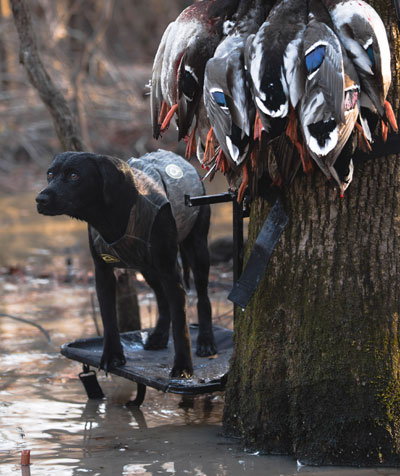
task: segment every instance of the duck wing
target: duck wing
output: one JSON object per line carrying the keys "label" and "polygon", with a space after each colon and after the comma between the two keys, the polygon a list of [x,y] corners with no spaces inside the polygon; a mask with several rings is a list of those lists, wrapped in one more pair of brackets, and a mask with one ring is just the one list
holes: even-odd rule
{"label": "duck wing", "polygon": [[151,83],[150,104],[153,137],[157,139],[160,133],[160,123],[159,119],[162,106],[163,98],[161,84],[161,79],[163,64],[163,58],[169,33],[173,28],[173,23],[170,23],[164,32],[157,50],[153,63]]}
{"label": "duck wing", "polygon": [[317,21],[313,16],[306,28],[303,39],[303,56],[306,70],[305,93],[301,100],[300,105],[299,117],[306,145],[311,155],[325,174],[330,178],[331,175],[321,157],[327,156],[337,145],[339,124],[345,122],[344,111],[344,79],[343,60],[341,44],[332,30],[324,23]]}
{"label": "duck wing", "polygon": [[[306,2],[300,0],[280,1],[271,11],[268,16],[255,35],[248,38],[245,50],[245,60],[250,79],[253,98],[262,120],[266,118],[272,119],[286,117],[289,110],[289,86],[286,80],[284,58],[288,46],[293,41],[298,41],[298,37],[304,31],[307,17]],[[263,125],[267,131],[270,125],[267,120]],[[288,54],[287,61],[292,56]]]}
{"label": "duck wing", "polygon": [[381,117],[385,118],[385,101],[391,82],[390,49],[384,24],[374,8],[362,0],[337,0],[329,1],[325,0],[338,36],[345,48],[349,57],[354,63],[361,82],[361,89],[369,100],[362,101],[368,108],[375,108]]}
{"label": "duck wing", "polygon": [[203,83],[206,63],[212,57],[217,46],[220,40],[220,35],[209,31],[205,28],[197,33],[189,43],[182,56],[178,70],[177,91],[178,115],[178,140],[186,136],[194,117],[201,97],[203,93]]}

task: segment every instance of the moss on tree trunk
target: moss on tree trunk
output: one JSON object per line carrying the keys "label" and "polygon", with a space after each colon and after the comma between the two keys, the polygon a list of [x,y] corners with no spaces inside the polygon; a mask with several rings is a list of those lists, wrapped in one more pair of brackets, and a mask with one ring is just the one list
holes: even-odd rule
{"label": "moss on tree trunk", "polygon": [[[226,433],[240,437],[247,447],[270,453],[293,454],[303,462],[322,464],[400,465],[400,352],[399,348],[400,230],[399,206],[400,190],[400,161],[392,156],[356,166],[353,181],[342,200],[332,185],[317,170],[310,176],[297,177],[289,191],[283,193],[289,221],[257,292],[235,324],[235,344],[226,394],[224,425]],[[387,25],[393,53],[393,92],[392,103],[398,112],[399,58],[400,42],[392,0],[372,2]],[[259,198],[252,206],[249,231],[248,253],[269,210],[268,203]]]}

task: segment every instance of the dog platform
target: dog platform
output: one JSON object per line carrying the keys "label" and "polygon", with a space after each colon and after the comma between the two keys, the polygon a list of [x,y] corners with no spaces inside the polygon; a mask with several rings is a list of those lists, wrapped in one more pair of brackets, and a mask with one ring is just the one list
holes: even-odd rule
{"label": "dog platform", "polygon": [[[138,386],[136,399],[126,404],[140,406],[144,399],[147,386],[166,392],[188,395],[194,395],[219,391],[225,388],[226,378],[229,367],[229,362],[233,349],[233,331],[219,326],[213,326],[215,340],[218,351],[217,355],[209,357],[198,357],[195,353],[198,330],[198,325],[189,325],[192,344],[194,372],[193,379],[182,379],[170,378],[169,374],[173,364],[174,352],[172,337],[170,337],[167,349],[153,351],[143,349],[143,343],[152,329],[121,333],[121,339],[127,363],[123,366],[114,367],[108,372],[136,382]],[[84,365],[83,371],[79,376],[87,392],[89,398],[102,398],[104,395],[97,381],[96,374],[90,367],[99,368],[102,353],[103,341],[101,337],[86,339],[81,339],[62,345],[61,353],[68,358],[80,362]]]}

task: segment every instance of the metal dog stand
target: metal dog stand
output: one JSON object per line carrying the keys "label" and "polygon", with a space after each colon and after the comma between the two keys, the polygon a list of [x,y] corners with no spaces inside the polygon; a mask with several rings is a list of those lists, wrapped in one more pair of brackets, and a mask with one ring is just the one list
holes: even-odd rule
{"label": "metal dog stand", "polygon": [[[127,363],[123,366],[113,367],[109,372],[133,381],[137,383],[137,394],[135,399],[128,402],[127,406],[140,406],[144,400],[147,386],[166,392],[188,395],[201,394],[224,390],[229,363],[233,348],[233,331],[219,326],[213,326],[215,341],[218,348],[218,355],[209,358],[193,355],[194,375],[193,379],[172,379],[169,375],[173,360],[173,343],[171,338],[166,349],[154,351],[143,349],[143,343],[151,329],[122,333],[121,339]],[[96,372],[89,367],[99,368],[103,345],[103,337],[97,337],[88,339],[80,339],[62,346],[61,353],[68,358],[83,363],[83,371],[79,375],[89,399],[102,399],[104,395],[96,377]],[[189,328],[192,346],[195,346],[198,334],[198,325],[190,325]]]}
{"label": "metal dog stand", "polygon": [[[108,372],[124,377],[137,383],[137,394],[135,399],[128,402],[128,406],[140,406],[144,400],[147,386],[166,392],[190,395],[206,393],[223,390],[225,387],[230,358],[233,348],[232,331],[218,326],[213,326],[214,336],[218,351],[217,357],[206,358],[194,356],[194,371],[195,377],[191,379],[170,379],[169,372],[173,358],[173,353],[166,350],[149,351],[143,349],[143,335],[152,330],[131,332],[120,334],[127,361],[124,366],[111,368]],[[100,399],[105,397],[97,380],[96,373],[90,367],[99,368],[103,344],[103,337],[88,339],[83,339],[61,346],[61,353],[69,358],[83,363],[83,370],[79,376],[89,399]],[[233,250],[233,280],[235,284],[239,279],[243,263],[243,218],[249,216],[249,207],[245,199],[241,205],[237,201],[237,193],[230,190],[225,193],[193,197],[185,195],[185,204],[190,207],[217,203],[232,202]],[[190,325],[190,334],[193,348],[195,349],[198,329],[197,325]],[[173,350],[173,344],[170,340],[168,348]],[[234,306],[234,318],[237,311]]]}

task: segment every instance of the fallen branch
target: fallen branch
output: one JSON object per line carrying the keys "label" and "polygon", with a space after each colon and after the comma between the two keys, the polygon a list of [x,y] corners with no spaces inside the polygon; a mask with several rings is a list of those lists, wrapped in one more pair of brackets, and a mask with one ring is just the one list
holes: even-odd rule
{"label": "fallen branch", "polygon": [[49,332],[40,325],[30,320],[19,317],[4,313],[0,313],[0,317],[7,317],[14,320],[28,324],[33,326],[39,329],[45,336],[49,343],[53,343],[52,342]]}

